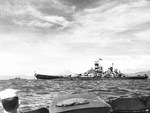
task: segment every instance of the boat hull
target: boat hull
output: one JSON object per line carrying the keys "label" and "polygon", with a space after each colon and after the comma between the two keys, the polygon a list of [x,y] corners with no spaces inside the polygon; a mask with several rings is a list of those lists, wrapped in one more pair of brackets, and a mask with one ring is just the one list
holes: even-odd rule
{"label": "boat hull", "polygon": [[38,79],[45,79],[49,80],[53,79],[66,80],[143,80],[148,79],[148,76],[135,76],[121,77],[108,77],[110,78],[96,76],[94,77],[72,77],[68,75],[67,77],[63,76],[59,75],[61,76],[55,75],[47,75],[39,74],[35,74],[35,77]]}
{"label": "boat hull", "polygon": [[148,76],[131,76],[129,77],[124,77],[127,79],[148,79]]}
{"label": "boat hull", "polygon": [[49,75],[37,74],[35,74],[35,77],[38,79],[54,79],[63,78],[61,76]]}

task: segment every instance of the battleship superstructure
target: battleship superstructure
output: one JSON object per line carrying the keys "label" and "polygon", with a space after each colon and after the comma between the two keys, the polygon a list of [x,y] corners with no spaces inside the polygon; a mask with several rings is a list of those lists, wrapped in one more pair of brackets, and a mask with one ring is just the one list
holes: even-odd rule
{"label": "battleship superstructure", "polygon": [[121,78],[126,76],[122,73],[120,73],[122,72],[117,70],[119,69],[114,69],[113,65],[115,64],[113,62],[112,65],[105,71],[103,70],[103,66],[102,66],[98,63],[103,59],[99,58],[98,60],[94,62],[94,68],[92,68],[86,72],[82,73],[84,74],[81,74],[80,78],[82,76],[94,77],[105,78]]}

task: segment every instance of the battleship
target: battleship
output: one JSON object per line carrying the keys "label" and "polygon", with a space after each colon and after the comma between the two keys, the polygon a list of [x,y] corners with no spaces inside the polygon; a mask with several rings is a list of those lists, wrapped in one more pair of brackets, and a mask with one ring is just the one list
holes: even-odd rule
{"label": "battleship", "polygon": [[123,80],[132,79],[143,79],[141,80],[145,79],[148,79],[148,76],[146,74],[144,75],[128,76],[123,73],[120,73],[122,72],[117,70],[119,69],[114,69],[113,65],[115,64],[113,62],[112,65],[105,71],[104,71],[102,66],[101,66],[99,62],[103,59],[100,58],[94,62],[94,68],[92,68],[87,71],[83,73],[72,75],[51,75],[39,74],[35,73],[34,76],[38,79],[60,79],[64,80],[64,79],[68,80],[66,79],[71,80],[92,80],[107,79],[125,79]]}

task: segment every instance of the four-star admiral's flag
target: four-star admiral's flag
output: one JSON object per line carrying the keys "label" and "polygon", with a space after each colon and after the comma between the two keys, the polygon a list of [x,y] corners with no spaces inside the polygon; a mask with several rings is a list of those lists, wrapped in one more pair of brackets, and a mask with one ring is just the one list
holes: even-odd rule
{"label": "four-star admiral's flag", "polygon": [[100,58],[99,58],[99,60],[104,60]]}

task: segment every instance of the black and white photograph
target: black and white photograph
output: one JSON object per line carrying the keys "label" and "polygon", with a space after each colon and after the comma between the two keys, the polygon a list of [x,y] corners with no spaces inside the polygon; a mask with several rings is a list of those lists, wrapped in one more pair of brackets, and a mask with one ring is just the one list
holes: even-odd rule
{"label": "black and white photograph", "polygon": [[150,0],[0,0],[0,113],[150,113]]}

